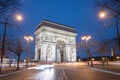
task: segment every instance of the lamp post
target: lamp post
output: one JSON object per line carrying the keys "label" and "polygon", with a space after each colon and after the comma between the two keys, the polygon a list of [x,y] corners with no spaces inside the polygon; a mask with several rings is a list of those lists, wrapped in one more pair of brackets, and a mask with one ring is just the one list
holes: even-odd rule
{"label": "lamp post", "polygon": [[27,36],[24,37],[24,38],[27,42],[27,47],[26,60],[26,67],[28,67],[28,55],[29,51],[28,53],[29,45],[30,39],[32,42],[33,38],[33,37],[29,35]]}
{"label": "lamp post", "polygon": [[[87,51],[88,54],[90,58],[91,63],[91,67],[93,67],[92,58],[92,54],[91,56],[90,50],[88,46],[88,42],[91,38],[91,36],[89,35],[84,35],[86,36],[82,36],[81,39],[84,40],[85,40],[85,44]],[[89,57],[88,59],[88,67],[89,65]]]}
{"label": "lamp post", "polygon": [[118,25],[119,27],[118,22],[118,17],[116,16],[114,16],[116,20],[116,27],[117,35],[119,47],[120,50],[120,37],[119,30]]}
{"label": "lamp post", "polygon": [[[1,63],[0,68],[0,74],[2,70],[2,66],[3,58],[5,54],[5,44],[6,32],[7,27],[9,24],[9,18],[11,17],[7,17],[7,19],[6,17],[4,22],[0,22],[0,24],[3,24],[4,25],[4,29],[3,36],[2,44],[1,53],[2,51],[1,56],[1,62],[0,65]],[[18,16],[14,17],[16,20],[17,21],[22,21],[23,18],[22,15],[19,15],[15,14]],[[22,19],[18,19],[18,17],[20,18]]]}
{"label": "lamp post", "polygon": [[[116,22],[115,20],[116,24],[116,29],[118,42],[119,50],[120,48],[120,39],[119,28],[118,17],[114,15],[111,15],[115,18]],[[107,13],[106,11],[102,10],[100,11],[98,16],[102,19],[106,18],[108,14]]]}

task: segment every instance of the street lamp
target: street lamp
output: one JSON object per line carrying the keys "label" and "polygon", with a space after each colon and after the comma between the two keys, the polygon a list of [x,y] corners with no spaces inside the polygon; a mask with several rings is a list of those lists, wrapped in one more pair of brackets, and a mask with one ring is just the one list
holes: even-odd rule
{"label": "street lamp", "polygon": [[101,19],[103,19],[107,17],[107,12],[106,12],[103,10],[101,10],[98,15]]}
{"label": "street lamp", "polygon": [[[120,38],[119,29],[118,25],[119,27],[118,21],[118,17],[116,15],[112,15],[116,20],[116,28],[117,36],[119,47],[120,50]],[[102,19],[106,18],[108,14],[107,13],[107,12],[103,10],[101,11],[100,11],[98,16]]]}
{"label": "street lamp", "polygon": [[[85,44],[87,49],[87,52],[90,58],[91,63],[91,67],[93,67],[92,60],[92,56],[88,47],[88,42],[91,38],[91,36],[89,35],[84,35],[86,36],[82,36],[81,39],[84,40],[85,40]],[[88,67],[89,65],[89,59],[88,61]]]}
{"label": "street lamp", "polygon": [[88,44],[87,41],[91,39],[91,36],[87,35],[84,36],[83,35],[81,39],[86,41],[86,45],[88,48]]}
{"label": "street lamp", "polygon": [[120,58],[119,56],[116,56],[116,59],[119,60]]}
{"label": "street lamp", "polygon": [[92,62],[93,61],[96,59],[92,58]]}
{"label": "street lamp", "polygon": [[[3,38],[2,43],[2,48],[1,52],[2,50],[1,58],[1,62],[0,65],[1,63],[0,70],[0,74],[2,70],[2,66],[3,58],[5,54],[5,43],[6,33],[6,29],[9,24],[9,21],[11,17],[8,17],[4,16],[4,20],[5,19],[2,23],[1,21],[0,24],[3,24],[4,26]],[[20,19],[17,19],[17,17],[15,17],[16,21],[20,21]],[[22,16],[20,17],[23,19]],[[12,17],[13,17],[13,16],[12,15]],[[21,20],[21,21],[22,21],[22,20]]]}
{"label": "street lamp", "polygon": [[103,60],[105,60],[104,56],[102,59]]}
{"label": "street lamp", "polygon": [[21,14],[17,14],[16,13],[15,18],[17,21],[22,21],[23,20],[23,16]]}
{"label": "street lamp", "polygon": [[27,36],[24,37],[24,38],[27,42],[27,47],[28,45],[27,49],[26,60],[26,67],[28,67],[28,54],[29,42],[33,40],[33,37],[29,35]]}

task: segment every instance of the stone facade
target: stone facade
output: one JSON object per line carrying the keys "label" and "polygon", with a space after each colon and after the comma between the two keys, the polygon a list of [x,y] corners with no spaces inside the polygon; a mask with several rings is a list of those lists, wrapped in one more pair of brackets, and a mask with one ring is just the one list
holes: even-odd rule
{"label": "stone facade", "polygon": [[35,60],[39,61],[54,62],[75,62],[76,60],[76,35],[78,34],[76,34],[74,29],[66,26],[62,25],[52,22],[44,20],[45,21],[43,21],[38,25],[36,30],[35,33],[36,37],[35,52]]}

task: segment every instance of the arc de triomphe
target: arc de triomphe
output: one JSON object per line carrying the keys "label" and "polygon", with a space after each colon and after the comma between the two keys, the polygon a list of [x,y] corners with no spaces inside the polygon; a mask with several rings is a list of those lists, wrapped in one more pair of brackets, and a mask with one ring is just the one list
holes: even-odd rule
{"label": "arc de triomphe", "polygon": [[67,26],[55,23],[50,21],[44,20],[37,26],[35,33],[36,37],[35,50],[35,60],[40,61],[55,62],[75,62],[76,60],[76,35],[77,35],[74,28],[71,28]]}

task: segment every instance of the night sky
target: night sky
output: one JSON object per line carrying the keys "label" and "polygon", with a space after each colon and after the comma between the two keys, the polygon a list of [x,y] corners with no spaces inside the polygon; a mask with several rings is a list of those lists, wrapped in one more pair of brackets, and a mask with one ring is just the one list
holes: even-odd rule
{"label": "night sky", "polygon": [[[34,33],[37,25],[43,20],[45,19],[48,20],[58,23],[70,26],[76,29],[77,35],[77,42],[80,41],[84,42],[81,40],[81,36],[82,36],[86,34],[93,36],[91,40],[97,40],[109,38],[114,38],[116,33],[115,32],[114,27],[107,28],[103,26],[104,22],[106,22],[106,20],[102,20],[98,18],[98,12],[100,9],[95,6],[95,0],[22,0],[22,2],[21,9],[19,13],[20,13],[24,16],[24,20],[18,24],[21,26],[21,30],[16,32],[18,33],[20,37],[24,37],[26,35],[31,35],[35,37]],[[86,54],[79,51],[77,54],[81,57],[87,56],[86,55]],[[34,42],[31,42],[31,45],[33,49],[33,53],[34,51]],[[104,34],[104,36],[101,35]]]}

